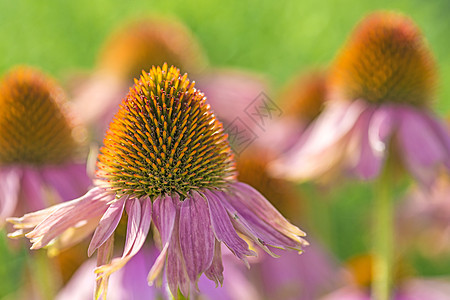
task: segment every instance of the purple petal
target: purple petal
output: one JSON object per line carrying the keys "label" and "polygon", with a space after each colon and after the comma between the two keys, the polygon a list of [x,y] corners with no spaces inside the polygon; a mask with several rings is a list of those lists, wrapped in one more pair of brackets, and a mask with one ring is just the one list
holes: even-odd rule
{"label": "purple petal", "polygon": [[268,245],[283,249],[287,247],[294,249],[301,250],[298,243],[278,231],[256,215],[242,203],[242,199],[229,195],[224,192],[215,194],[222,200],[222,203],[227,210],[231,217],[232,222],[234,226],[238,231],[247,236],[264,249],[268,253],[274,257],[278,257],[266,246]]}
{"label": "purple petal", "polygon": [[125,245],[123,253],[123,257],[127,255],[130,251],[136,239],[140,225],[141,219],[141,207],[139,199],[134,198],[127,201],[126,206],[126,211],[128,216],[128,220],[126,238]]}
{"label": "purple petal", "polygon": [[89,246],[88,252],[88,256],[91,256],[96,249],[100,246],[109,238],[116,228],[122,216],[125,203],[128,198],[127,195],[120,198],[109,206],[107,210],[100,220],[100,221],[95,231]]}
{"label": "purple petal", "polygon": [[356,137],[355,145],[360,148],[360,153],[353,170],[356,174],[364,179],[371,179],[375,177],[379,174],[385,158],[386,144],[392,133],[396,124],[395,116],[395,110],[391,107],[382,107],[377,109],[368,109],[364,111],[355,127],[355,131],[352,135]]}
{"label": "purple petal", "polygon": [[446,166],[450,169],[450,136],[447,127],[437,118],[431,115],[431,113],[423,113],[423,117],[427,120],[429,125],[432,129],[440,141],[441,141],[442,145],[446,150],[446,157],[447,157],[445,161]]}
{"label": "purple petal", "polygon": [[5,218],[12,216],[16,207],[18,201],[20,186],[21,173],[20,169],[14,168],[8,168],[2,167],[0,170],[0,226],[4,222]]}
{"label": "purple petal", "polygon": [[169,196],[162,197],[158,196],[155,200],[153,204],[153,210],[152,219],[161,237],[163,248],[161,252],[152,267],[148,275],[148,281],[151,286],[156,279],[159,286],[163,278],[161,278],[162,272],[166,259],[168,251],[170,241],[173,233],[175,221],[176,213],[176,206],[174,205],[174,201],[179,201],[178,196],[174,194],[174,200]]}
{"label": "purple petal", "polygon": [[[110,236],[106,241],[106,242],[101,245],[98,250],[97,261],[97,266],[101,266],[107,264],[111,261],[113,253],[114,243],[114,236]],[[106,297],[108,286],[109,276],[100,276],[98,273],[96,276],[96,284],[94,294],[94,299],[106,299]]]}
{"label": "purple petal", "polygon": [[178,293],[178,288],[185,297],[188,297],[190,289],[190,281],[188,276],[180,246],[179,239],[179,209],[177,209],[175,221],[173,231],[169,245],[168,249],[167,258],[167,264],[166,268],[168,285],[171,292],[174,297],[176,297]]}
{"label": "purple petal", "polygon": [[86,172],[86,164],[76,164],[72,163],[70,164],[66,164],[59,166],[44,167],[41,172],[43,178],[45,182],[54,188],[58,193],[63,201],[66,201],[72,199],[78,195],[85,192],[91,183],[91,181]]}
{"label": "purple petal", "polygon": [[[87,194],[77,199],[62,204],[65,205],[58,205],[56,210],[52,211],[49,216],[38,225],[37,225],[35,229],[26,235],[30,239],[33,244],[31,249],[38,249],[46,245],[55,238],[71,227],[75,227],[80,221],[88,221],[92,218],[100,218],[106,211],[108,207],[107,203],[114,199],[114,195],[108,194],[103,189],[95,188],[90,190]],[[52,210],[44,210],[48,212]]]}
{"label": "purple petal", "polygon": [[128,216],[127,232],[125,245],[122,257],[116,258],[109,264],[98,267],[94,272],[101,274],[102,277],[107,276],[123,267],[134,255],[136,255],[143,245],[145,241],[151,224],[152,204],[150,198],[145,197],[138,199],[129,197],[125,206]]}
{"label": "purple petal", "polygon": [[225,243],[230,250],[240,259],[244,261],[244,263],[248,264],[246,256],[256,256],[255,252],[249,249],[248,245],[243,239],[239,237],[235,230],[233,226],[226,210],[223,206],[220,199],[212,192],[206,189],[204,192],[208,203],[210,215],[211,220],[216,238],[218,240]]}
{"label": "purple petal", "polygon": [[222,260],[221,247],[221,243],[215,239],[214,254],[211,265],[209,267],[205,272],[205,274],[208,278],[216,283],[216,288],[219,284],[222,285],[223,283],[224,278],[223,273],[224,269],[223,267]]}
{"label": "purple petal", "polygon": [[[308,244],[301,237],[307,235],[297,227],[293,225],[282,216],[270,203],[264,196],[247,184],[241,182],[237,182],[232,185],[236,190],[236,197],[230,196],[225,198],[231,203],[231,205],[235,208],[245,217],[247,222],[251,222],[263,224],[266,223],[271,226],[265,228],[275,234],[275,231],[271,230],[271,227],[294,242],[296,246],[292,248],[298,248],[299,246]],[[281,239],[281,234],[277,236]],[[259,222],[261,219],[264,223]],[[286,246],[290,247],[292,246],[286,245]]]}
{"label": "purple petal", "polygon": [[307,179],[321,175],[340,164],[345,153],[348,137],[358,120],[361,114],[368,106],[362,101],[345,102],[339,101],[337,102],[329,103],[328,106],[315,122],[313,122],[296,145],[291,148],[287,155],[276,161],[271,165],[272,172],[278,176],[288,177],[294,179]]}
{"label": "purple petal", "polygon": [[182,202],[180,212],[180,228],[179,226],[180,236],[179,234],[181,248],[186,265],[187,272],[191,281],[196,282],[200,274],[204,272],[211,264],[214,251],[214,235],[211,228],[211,222],[209,216],[209,212],[206,200],[195,191]]}
{"label": "purple petal", "polygon": [[173,201],[179,201],[178,198],[174,200],[169,196],[162,197],[158,196],[155,200],[153,204],[153,210],[152,219],[161,236],[162,242],[163,245],[167,243],[171,238],[172,233],[174,225],[175,218],[176,212],[176,208]]}
{"label": "purple petal", "polygon": [[21,210],[26,212],[39,210],[45,208],[49,203],[44,202],[43,194],[45,187],[39,172],[31,168],[25,168],[23,174],[22,181],[23,201]]}
{"label": "purple petal", "polygon": [[448,159],[447,151],[441,140],[427,120],[423,113],[412,109],[404,109],[402,111],[398,135],[399,145],[404,154],[405,165],[410,171],[419,181],[428,185],[433,181],[436,175],[435,167],[438,163],[442,163]]}

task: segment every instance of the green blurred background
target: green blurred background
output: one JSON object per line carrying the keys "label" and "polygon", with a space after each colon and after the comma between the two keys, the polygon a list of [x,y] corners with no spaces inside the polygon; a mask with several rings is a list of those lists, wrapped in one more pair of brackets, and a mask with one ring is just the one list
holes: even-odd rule
{"label": "green blurred background", "polygon": [[[38,67],[63,82],[71,72],[88,71],[94,67],[99,49],[111,31],[126,20],[151,14],[160,14],[177,18],[187,25],[197,37],[214,67],[237,67],[262,73],[269,78],[274,88],[269,96],[276,98],[278,90],[294,75],[311,67],[327,66],[333,58],[357,22],[365,15],[374,10],[394,10],[410,15],[422,30],[428,41],[438,63],[440,75],[440,83],[435,109],[443,117],[450,111],[450,17],[450,1],[444,0],[425,1],[419,0],[387,1],[328,0],[274,1],[212,1],[208,0],[182,1],[65,0],[27,1],[0,0],[0,75],[16,64],[26,64]],[[371,205],[370,188],[364,184],[349,183],[336,190],[318,193],[309,186],[302,187],[310,197],[304,197],[309,203],[310,234],[321,240],[342,260],[367,250],[370,245],[370,221],[368,217]],[[23,251],[8,250],[3,234],[0,238],[0,298],[19,286],[22,276],[21,267],[26,260]],[[411,259],[421,275],[433,275],[448,274],[450,269],[450,257],[443,261],[431,261],[413,254]]]}

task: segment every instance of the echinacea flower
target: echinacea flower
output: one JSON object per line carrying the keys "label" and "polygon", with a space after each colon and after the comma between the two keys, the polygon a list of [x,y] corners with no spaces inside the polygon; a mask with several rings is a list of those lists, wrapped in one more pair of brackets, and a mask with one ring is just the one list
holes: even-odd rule
{"label": "echinacea flower", "polygon": [[[232,154],[221,124],[212,112],[204,94],[195,88],[193,83],[175,67],[168,68],[166,64],[162,67],[154,67],[137,81],[123,101],[106,135],[99,155],[96,185],[85,195],[77,199],[17,218],[11,219],[16,229],[29,231],[26,235],[32,242],[32,249],[38,249],[70,234],[77,240],[95,230],[88,251],[89,256],[98,249],[98,283],[97,297],[104,295],[108,276],[120,268],[139,251],[145,241],[152,221],[155,227],[156,238],[162,248],[148,275],[149,282],[161,283],[164,269],[170,290],[176,298],[179,292],[188,297],[202,272],[217,284],[223,282],[220,244],[224,243],[237,257],[247,264],[247,256],[255,255],[241,235],[254,242],[270,253],[268,246],[285,249],[290,248],[301,251],[301,246],[306,243],[302,238],[305,234],[298,228],[290,223],[255,189],[235,179],[236,174]],[[122,257],[111,260],[114,232],[123,215],[127,217],[127,233]]]}
{"label": "echinacea flower", "polygon": [[141,19],[128,23],[114,31],[104,44],[98,58],[95,71],[86,81],[75,88],[74,97],[75,108],[79,111],[85,123],[95,126],[94,133],[101,140],[109,124],[112,120],[123,97],[127,93],[129,85],[133,84],[133,79],[139,76],[142,70],[146,70],[155,65],[162,65],[165,61],[169,64],[179,66],[183,71],[191,73],[199,73],[206,65],[206,59],[198,42],[190,31],[181,23],[174,20],[155,17]]}
{"label": "echinacea flower", "polygon": [[74,118],[70,114],[61,89],[50,79],[38,71],[27,67],[18,67],[6,74],[0,83],[0,223],[4,222],[5,218],[35,210],[42,209],[48,205],[71,199],[77,195],[86,192],[91,180],[87,177],[85,164],[79,162],[80,150],[83,140],[83,133],[81,127],[75,125]]}
{"label": "echinacea flower", "polygon": [[325,109],[311,127],[287,155],[279,160],[273,167],[276,173],[293,179],[304,180],[343,172],[365,179],[372,179],[378,175],[389,153],[402,164],[405,169],[421,184],[428,185],[433,181],[440,167],[450,168],[450,140],[447,130],[429,108],[433,95],[436,78],[436,70],[429,50],[419,31],[410,19],[398,14],[381,12],[370,15],[359,25],[339,56],[330,72],[329,85],[329,92]]}

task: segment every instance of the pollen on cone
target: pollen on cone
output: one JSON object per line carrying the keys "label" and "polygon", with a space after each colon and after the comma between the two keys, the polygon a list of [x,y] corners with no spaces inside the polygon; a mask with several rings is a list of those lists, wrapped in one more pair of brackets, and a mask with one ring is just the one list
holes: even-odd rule
{"label": "pollen on cone", "polygon": [[0,83],[0,164],[21,163],[38,164],[54,164],[61,163],[72,157],[77,150],[81,139],[64,105],[64,95],[59,87],[50,79],[36,70],[25,67],[20,67],[13,70],[4,77]]}
{"label": "pollen on cone", "polygon": [[331,99],[346,100],[353,100],[362,99],[376,103],[387,102],[406,103],[414,105],[427,105],[433,98],[436,79],[436,68],[430,52],[419,30],[409,18],[395,13],[379,12],[370,15],[360,23],[337,58],[331,73],[330,79]]}
{"label": "pollen on cone", "polygon": [[175,67],[168,68],[166,63],[161,67],[153,67],[149,73],[143,73],[124,99],[104,139],[104,145],[98,158],[98,176],[102,185],[122,193],[153,196],[168,194],[175,192],[185,195],[188,191],[203,188],[219,188],[225,186],[230,179],[234,179],[235,173],[233,156],[221,123],[215,117],[203,93],[195,88],[193,83]]}

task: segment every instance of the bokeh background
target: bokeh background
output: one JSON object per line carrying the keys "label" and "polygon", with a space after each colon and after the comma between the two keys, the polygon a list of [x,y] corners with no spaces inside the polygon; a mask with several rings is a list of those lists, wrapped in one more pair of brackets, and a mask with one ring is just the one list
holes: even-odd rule
{"label": "bokeh background", "polygon": [[[439,67],[440,81],[434,110],[442,117],[446,117],[450,111],[450,18],[450,1],[444,0],[424,1],[420,0],[382,1],[334,0],[225,1],[209,0],[183,1],[63,0],[30,1],[20,0],[14,1],[0,0],[0,75],[18,63],[35,66],[56,78],[64,85],[72,74],[87,72],[93,69],[101,46],[112,31],[125,21],[150,15],[161,15],[180,20],[195,34],[213,67],[232,67],[258,72],[267,77],[272,87],[270,91],[265,91],[272,99],[276,99],[280,88],[293,76],[313,67],[326,67],[332,60],[357,22],[368,13],[375,10],[394,10],[409,15],[422,30],[434,54]],[[301,186],[303,195],[302,200],[307,202],[308,234],[324,243],[339,259],[343,261],[357,254],[367,252],[370,246],[370,229],[371,188],[363,183],[346,183],[332,189],[318,191],[308,184]],[[26,261],[26,252],[22,250],[12,250],[7,247],[5,234],[2,233],[0,241],[0,299],[19,287],[24,277],[22,268]],[[424,257],[411,250],[407,257],[418,274],[423,276],[446,275],[450,273],[450,255],[435,260]]]}

